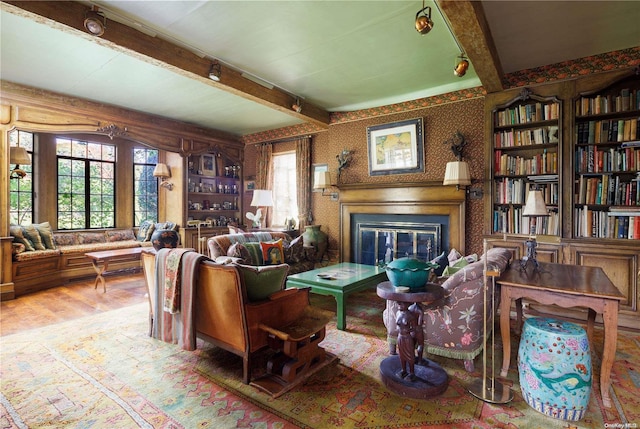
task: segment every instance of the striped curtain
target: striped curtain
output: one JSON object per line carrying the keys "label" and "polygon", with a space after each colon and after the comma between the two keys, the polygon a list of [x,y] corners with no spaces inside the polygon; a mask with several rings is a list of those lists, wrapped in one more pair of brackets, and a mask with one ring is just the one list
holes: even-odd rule
{"label": "striped curtain", "polygon": [[296,141],[296,172],[297,200],[299,217],[298,224],[299,229],[302,231],[306,225],[311,223],[312,219],[311,206],[311,136],[304,137]]}

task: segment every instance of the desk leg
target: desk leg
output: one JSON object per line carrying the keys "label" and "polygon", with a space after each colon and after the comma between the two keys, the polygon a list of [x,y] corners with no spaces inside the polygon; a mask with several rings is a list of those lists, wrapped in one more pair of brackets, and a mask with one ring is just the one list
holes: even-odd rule
{"label": "desk leg", "polygon": [[98,262],[94,260],[92,260],[92,265],[97,274],[97,276],[94,285],[94,289],[97,289],[97,286],[99,282],[102,284],[103,288],[103,293],[106,293],[106,283],[105,279],[103,275],[106,270],[107,270],[108,262],[107,260],[103,261],[103,265],[104,266],[100,267]]}
{"label": "desk leg", "polygon": [[607,300],[604,304],[603,316],[604,328],[604,340],[601,369],[600,380],[601,394],[603,405],[607,408],[612,408],[611,399],[609,395],[609,390],[611,383],[610,377],[616,351],[617,343],[617,334],[618,312],[619,302],[614,300]]}
{"label": "desk leg", "polygon": [[336,302],[336,322],[338,330],[346,330],[346,321],[345,300],[345,296],[341,293],[334,295]]}
{"label": "desk leg", "polygon": [[509,288],[503,285],[501,288],[500,319],[500,327],[503,346],[503,361],[501,373],[501,377],[506,377],[509,369],[510,363],[511,346],[510,341],[510,313],[511,299],[509,291]]}
{"label": "desk leg", "polygon": [[588,308],[587,330],[587,335],[589,342],[592,346],[592,348],[594,343],[593,341],[594,327],[596,315],[596,311],[591,308]]}

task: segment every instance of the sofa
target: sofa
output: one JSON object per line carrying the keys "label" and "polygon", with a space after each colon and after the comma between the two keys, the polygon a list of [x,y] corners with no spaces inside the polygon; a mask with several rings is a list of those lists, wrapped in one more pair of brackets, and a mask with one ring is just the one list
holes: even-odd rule
{"label": "sofa", "polygon": [[[224,234],[211,237],[206,241],[210,258],[219,263],[225,263],[234,262],[249,265],[259,266],[272,264],[276,262],[289,264],[289,274],[294,274],[314,269],[315,251],[314,247],[304,247],[302,235],[294,239],[284,232],[252,232],[250,233]],[[279,247],[278,241],[282,247],[273,251],[273,247]],[[281,252],[282,256],[277,256]]]}
{"label": "sofa", "polygon": [[[12,278],[15,296],[19,296],[59,285],[75,279],[96,275],[91,262],[84,254],[88,252],[136,247],[151,247],[151,233],[156,229],[177,229],[177,225],[172,222],[155,223],[151,222],[143,223],[135,233],[133,229],[88,230],[78,231],[53,231],[48,222],[22,226],[10,225],[10,233],[13,239],[12,246]],[[110,262],[110,270],[136,269],[140,267],[138,255],[124,257]]]}
{"label": "sofa", "polygon": [[[456,359],[463,359],[466,371],[474,372],[474,358],[482,351],[484,326],[484,277],[484,254],[476,262],[460,264],[460,260],[450,260],[450,267],[458,266],[454,273],[448,277],[438,279],[444,291],[444,297],[440,300],[423,307],[424,352]],[[398,332],[396,321],[397,303],[393,301],[388,301],[383,314],[383,320],[388,332],[388,342],[391,355],[395,354]],[[503,248],[495,248],[487,250],[487,269],[503,272],[508,266],[512,257],[511,250]],[[487,308],[488,316],[487,325],[489,332],[493,332],[495,309]],[[487,298],[488,302],[493,302],[489,286]],[[499,302],[495,302],[496,309]],[[496,290],[497,300],[499,295]]]}

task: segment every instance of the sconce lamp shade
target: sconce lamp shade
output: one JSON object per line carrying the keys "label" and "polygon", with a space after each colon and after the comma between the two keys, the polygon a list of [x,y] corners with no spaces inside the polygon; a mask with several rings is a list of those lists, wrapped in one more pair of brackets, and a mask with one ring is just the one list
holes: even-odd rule
{"label": "sconce lamp shade", "polygon": [[12,146],[10,149],[10,164],[23,165],[31,165],[31,160],[26,149],[25,148]]}
{"label": "sconce lamp shade", "polygon": [[331,185],[331,176],[330,172],[324,171],[326,172],[322,172],[316,173],[315,181],[314,185],[314,189],[325,189],[330,187]]}
{"label": "sconce lamp shade", "polygon": [[471,185],[471,181],[468,164],[464,161],[457,161],[453,162],[448,162],[446,166],[445,175],[443,182],[443,185],[447,185],[466,186]]}
{"label": "sconce lamp shade", "polygon": [[522,215],[525,216],[535,217],[540,216],[547,216],[549,215],[541,190],[533,190],[529,192],[525,206]]}
{"label": "sconce lamp shade", "polygon": [[153,174],[154,177],[166,178],[171,176],[170,171],[167,165],[163,163],[158,163],[154,169]]}
{"label": "sconce lamp shade", "polygon": [[250,205],[256,207],[269,207],[273,206],[273,199],[271,190],[259,190],[257,189],[253,191],[253,197]]}

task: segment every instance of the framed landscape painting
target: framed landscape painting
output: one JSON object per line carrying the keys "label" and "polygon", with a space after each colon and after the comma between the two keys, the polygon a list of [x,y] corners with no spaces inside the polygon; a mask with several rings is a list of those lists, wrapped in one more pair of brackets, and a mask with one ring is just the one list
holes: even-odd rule
{"label": "framed landscape painting", "polygon": [[370,176],[382,175],[424,172],[424,161],[423,122],[421,118],[368,127],[367,128],[369,171]]}

